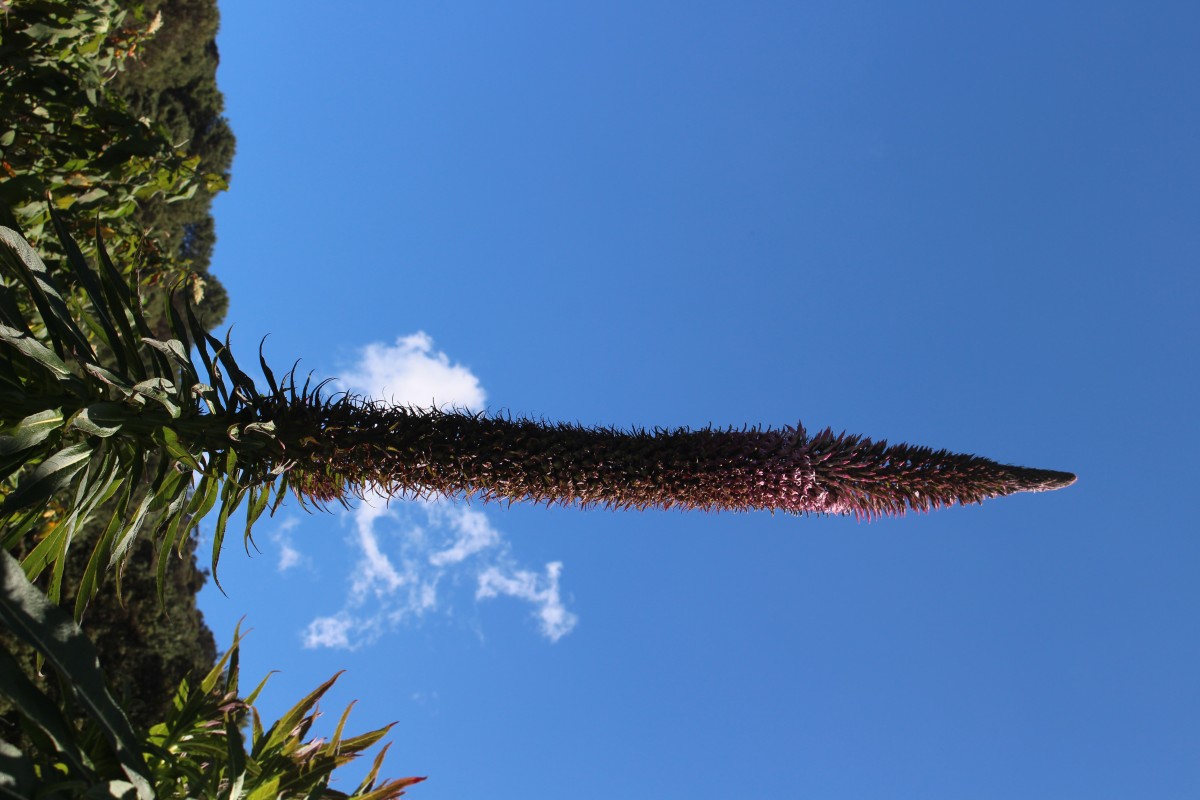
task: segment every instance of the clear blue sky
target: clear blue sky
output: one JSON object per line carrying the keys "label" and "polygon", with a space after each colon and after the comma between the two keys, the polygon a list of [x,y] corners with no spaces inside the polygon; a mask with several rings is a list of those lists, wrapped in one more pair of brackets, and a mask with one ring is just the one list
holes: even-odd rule
{"label": "clear blue sky", "polygon": [[230,290],[234,343],[247,355],[268,332],[267,357],[360,390],[596,425],[806,425],[971,452],[1011,463],[1078,472],[1080,481],[1067,490],[869,524],[836,518],[404,503],[317,516],[290,507],[260,526],[253,559],[232,543],[221,562],[227,598],[206,589],[201,606],[223,645],[244,613],[246,680],[280,668],[262,702],[272,715],[340,668],[348,669],[325,709],[333,719],[355,697],[357,729],[399,719],[386,773],[431,775],[412,797],[449,798],[1191,798],[1200,795],[1200,539],[1196,526],[1197,254],[1200,250],[1200,6],[1174,2],[507,3],[223,3],[220,81],[239,146],[231,190],[215,203],[219,241],[213,268]]}

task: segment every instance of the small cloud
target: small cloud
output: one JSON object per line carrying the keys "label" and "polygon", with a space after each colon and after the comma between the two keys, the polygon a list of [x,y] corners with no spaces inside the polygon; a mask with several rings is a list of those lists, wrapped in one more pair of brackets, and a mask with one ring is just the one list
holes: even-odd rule
{"label": "small cloud", "polygon": [[427,333],[420,331],[397,339],[395,344],[372,343],[363,348],[358,364],[340,379],[342,384],[352,391],[398,404],[427,408],[448,406],[477,410],[485,407],[486,395],[475,375],[461,364],[452,364],[445,353],[435,350],[433,340]]}
{"label": "small cloud", "polygon": [[325,647],[336,648],[350,648],[350,633],[354,625],[353,621],[345,612],[338,615],[319,617],[310,622],[304,634],[304,647],[309,648]]}
{"label": "small cloud", "polygon": [[279,559],[277,563],[277,571],[284,572],[309,561],[294,545],[290,533],[300,524],[296,518],[292,517],[285,520],[274,530],[268,534],[269,539],[279,548]]}
{"label": "small cloud", "polygon": [[540,580],[539,576],[532,572],[519,570],[506,574],[498,567],[490,567],[479,575],[476,599],[493,598],[502,595],[514,597],[534,603],[537,607],[535,615],[539,620],[542,633],[555,643],[572,630],[578,621],[577,616],[566,609],[560,597],[559,580],[563,566],[561,562],[553,562],[546,565],[545,581]]}
{"label": "small cloud", "polygon": [[277,567],[278,571],[283,572],[300,564],[302,560],[301,553],[285,541],[280,544],[280,555]]}

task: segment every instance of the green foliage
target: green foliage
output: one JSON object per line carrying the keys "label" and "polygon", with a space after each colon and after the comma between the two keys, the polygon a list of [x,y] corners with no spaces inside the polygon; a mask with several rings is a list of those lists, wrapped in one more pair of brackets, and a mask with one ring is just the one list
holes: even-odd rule
{"label": "green foliage", "polygon": [[[113,510],[83,574],[75,603],[79,618],[106,570],[124,565],[144,525],[152,519],[163,552],[183,548],[199,519],[217,507],[216,552],[232,510],[248,499],[247,531],[266,506],[268,487],[283,470],[247,456],[277,447],[269,426],[250,419],[239,425],[243,410],[262,399],[228,352],[186,309],[187,322],[170,306],[175,339],[153,338],[137,293],[127,284],[98,242],[101,273],[92,272],[56,212],[51,211],[71,273],[52,276],[37,254],[16,232],[0,227],[0,261],[8,275],[0,285],[0,345],[6,345],[7,362],[0,362],[0,454],[0,479],[12,483],[0,511],[9,522],[1,544],[10,549],[40,525],[48,503],[58,492],[69,491],[67,510],[23,559],[31,579],[52,567],[47,593],[56,602],[60,599],[67,552],[84,525],[104,507]],[[87,303],[79,316],[86,321],[87,332],[71,317],[62,278],[72,281]],[[202,381],[184,343],[196,340],[207,373]],[[27,319],[21,308],[37,308],[34,319]],[[193,472],[201,473],[199,486],[192,492]],[[221,368],[232,376],[232,388],[227,386]],[[160,579],[166,561],[159,559]]]}
{"label": "green foliage", "polygon": [[200,187],[193,199],[168,204],[161,196],[141,205],[135,219],[164,238],[174,257],[202,273],[206,272],[214,239],[212,218],[208,211],[213,191],[227,183],[236,141],[223,114],[223,97],[216,84],[218,57],[215,39],[220,20],[215,0],[149,0],[139,9],[143,19],[162,19],[162,28],[140,47],[138,54],[114,80],[114,87],[137,116],[156,120],[168,130],[172,142],[183,143],[189,155],[200,157],[198,170],[206,175],[222,178]]}
{"label": "green foliage", "polygon": [[[210,198],[228,184],[234,145],[216,84],[216,0],[24,0],[0,6],[0,223],[26,233],[61,269],[51,271],[20,236],[0,234],[0,520],[0,541],[49,594],[41,597],[8,556],[1,582],[6,612],[0,637],[0,796],[150,796],[242,797],[345,796],[327,789],[330,772],[381,738],[384,729],[334,743],[304,742],[320,692],[266,733],[251,703],[237,698],[237,644],[206,680],[190,688],[182,676],[206,673],[215,659],[215,645],[194,604],[203,577],[194,564],[194,512],[215,509],[225,520],[249,489],[226,479],[246,476],[223,451],[197,488],[189,470],[207,459],[169,420],[193,419],[188,412],[211,407],[196,374],[178,368],[192,340],[225,313],[225,292],[206,270],[214,240]],[[354,796],[393,797],[415,779],[374,786],[371,780]],[[49,600],[74,607],[96,647]],[[166,286],[201,304],[196,312],[169,302]],[[265,498],[255,493],[246,505],[262,513]],[[214,355],[215,385],[228,354]],[[248,740],[238,726],[254,720]]]}
{"label": "green foliage", "polygon": [[[0,220],[11,226],[22,224],[44,253],[62,256],[58,237],[42,235],[50,217],[45,202],[48,191],[58,207],[70,206],[75,212],[65,221],[89,253],[91,239],[78,234],[99,219],[109,252],[119,254],[126,278],[139,275],[152,330],[166,330],[165,292],[153,288],[182,280],[195,298],[203,293],[202,310],[211,322],[223,314],[226,296],[218,280],[200,272],[204,265],[169,246],[180,237],[146,216],[146,208],[160,206],[176,213],[185,206],[197,229],[211,231],[210,188],[219,189],[228,179],[229,138],[219,168],[206,166],[212,159],[194,142],[184,143],[166,117],[138,106],[135,95],[150,66],[169,62],[179,50],[212,49],[213,27],[189,33],[185,18],[168,26],[128,0],[32,0],[4,6],[0,19],[0,191]],[[158,554],[150,542],[139,539],[130,545],[126,572],[99,577],[113,585],[93,596],[84,627],[98,647],[120,699],[133,720],[146,725],[161,718],[180,679],[191,672],[208,670],[217,655],[214,641],[195,605],[195,593],[205,581],[193,558],[194,539],[187,539],[176,552]],[[117,498],[101,506],[97,517],[76,530],[64,564],[62,601],[75,604],[92,552],[104,536]],[[15,550],[23,559],[66,515],[60,501],[53,499]],[[12,650],[29,673],[34,654],[0,629],[0,643]],[[205,105],[220,110],[221,98],[209,69],[210,85],[196,88]],[[0,459],[4,465],[23,456],[5,451]],[[38,685],[54,694],[55,686],[37,678]],[[0,718],[10,710],[0,699]],[[35,309],[20,308],[27,317]]]}
{"label": "green foliage", "polygon": [[[143,538],[134,543],[117,587],[116,573],[108,572],[89,604],[81,625],[96,647],[114,694],[134,724],[146,728],[166,717],[176,685],[189,675],[205,674],[216,660],[217,651],[213,637],[196,606],[196,595],[206,580],[195,561],[196,538],[187,541],[181,558],[174,551],[162,553],[163,581],[157,579],[158,556],[152,542]],[[75,540],[67,554],[60,603],[73,608],[92,552],[107,526],[94,520]],[[12,635],[0,630],[0,645],[11,649],[38,686],[52,696],[58,696],[57,685],[36,673],[33,651],[20,647]],[[36,535],[23,540],[12,553],[22,560],[37,543]],[[8,721],[11,709],[0,699],[0,728]],[[42,517],[46,528],[54,524],[55,517]]]}
{"label": "green foliage", "polygon": [[[374,800],[399,797],[407,787],[424,779],[414,777],[378,782],[378,775],[387,747],[378,754],[368,775],[355,791],[348,794],[328,788],[334,770],[356,759],[385,736],[391,726],[354,736],[343,735],[350,708],[346,709],[330,741],[306,738],[317,715],[317,703],[336,680],[336,675],[305,697],[269,728],[264,730],[254,703],[266,683],[265,679],[244,699],[239,699],[239,636],[214,668],[193,687],[186,679],[179,686],[165,719],[146,731],[135,731],[108,690],[91,642],[74,622],[27,580],[18,562],[6,552],[0,552],[0,621],[44,656],[72,697],[86,712],[86,722],[78,727],[64,711],[64,706],[31,683],[7,651],[0,650],[0,692],[18,709],[22,731],[33,744],[25,752],[0,742],[0,796],[20,798],[133,797],[143,800],[174,798],[354,798]],[[242,728],[250,722],[249,740]]]}
{"label": "green foliage", "polygon": [[111,0],[68,2],[34,0],[16,5],[3,19],[0,53],[4,79],[0,83],[0,103],[6,109],[0,167],[8,178],[0,188],[0,198],[12,209],[23,228],[35,239],[49,220],[43,200],[49,192],[57,209],[70,208],[108,220],[133,214],[139,202],[160,193],[183,199],[200,186],[195,171],[199,159],[190,160],[172,147],[167,130],[150,119],[136,118],[107,86],[146,35],[146,28],[124,27],[127,15]]}
{"label": "green foliage", "polygon": [[[140,108],[136,76],[117,81],[153,40],[162,18],[139,19],[116,0],[25,0],[0,15],[0,108],[6,110],[0,122],[0,211],[47,253],[55,253],[56,241],[41,238],[49,219],[46,198],[58,209],[71,208],[80,224],[102,219],[109,249],[124,263],[138,266],[150,280],[176,281],[188,276],[197,290],[209,286],[212,296],[207,311],[214,320],[224,314],[225,294],[206,271],[213,233],[208,208],[213,194],[227,186],[233,139],[219,113],[221,100],[214,83],[200,91],[205,108],[216,115],[205,137],[177,139],[166,110]],[[153,51],[162,61],[172,51],[160,47]],[[171,42],[188,41],[177,33]]]}

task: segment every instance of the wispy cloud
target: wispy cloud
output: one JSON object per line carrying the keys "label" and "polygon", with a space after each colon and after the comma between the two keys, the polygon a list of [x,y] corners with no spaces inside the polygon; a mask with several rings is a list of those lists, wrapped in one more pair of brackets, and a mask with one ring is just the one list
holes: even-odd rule
{"label": "wispy cloud", "polygon": [[[445,498],[408,500],[369,496],[348,513],[354,528],[353,543],[358,553],[340,609],[312,620],[303,633],[304,646],[354,649],[370,643],[394,627],[419,620],[434,612],[452,615],[457,586],[474,585],[474,602],[505,596],[531,603],[542,634],[556,642],[573,629],[578,619],[564,606],[559,587],[562,562],[547,563],[544,575],[520,567],[507,540],[485,512]],[[340,379],[345,388],[365,396],[414,405],[482,409],[487,398],[476,377],[465,367],[452,363],[447,355],[434,349],[433,340],[424,332],[399,338],[394,346],[375,343],[362,349],[359,362]]]}
{"label": "wispy cloud", "polygon": [[504,595],[528,601],[536,605],[536,616],[539,620],[542,633],[552,641],[557,641],[571,631],[578,621],[575,614],[566,609],[561,599],[559,588],[559,579],[563,566],[561,562],[553,562],[546,565],[545,580],[533,572],[522,570],[506,573],[502,569],[492,566],[480,573],[478,580],[477,599],[491,598]]}
{"label": "wispy cloud", "polygon": [[501,536],[482,512],[459,506],[442,503],[426,503],[427,514],[437,524],[454,532],[455,538],[450,547],[433,553],[429,557],[429,564],[440,567],[460,563],[470,556],[501,545]]}
{"label": "wispy cloud", "polygon": [[277,563],[277,570],[282,573],[297,566],[309,564],[308,559],[295,547],[291,533],[299,524],[297,519],[289,517],[269,534],[269,538],[278,548],[279,559]]}
{"label": "wispy cloud", "polygon": [[578,618],[566,608],[559,586],[562,562],[549,563],[542,574],[520,567],[509,543],[484,512],[446,500],[392,500],[389,507],[387,498],[369,497],[348,513],[355,527],[353,541],[358,554],[342,604],[336,612],[315,618],[304,631],[304,646],[354,649],[372,642],[395,626],[415,622],[436,611],[451,616],[458,594],[455,587],[473,583],[475,602],[505,596],[532,603],[541,633],[551,641],[558,641],[575,627]]}

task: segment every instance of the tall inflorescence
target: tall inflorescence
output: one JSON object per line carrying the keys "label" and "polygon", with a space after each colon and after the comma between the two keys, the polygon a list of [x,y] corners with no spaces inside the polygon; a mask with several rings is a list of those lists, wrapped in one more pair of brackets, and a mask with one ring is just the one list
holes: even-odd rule
{"label": "tall inflorescence", "polygon": [[483,498],[638,509],[653,507],[711,510],[776,510],[793,513],[851,514],[861,518],[901,515],[908,510],[924,511],[1027,491],[1047,491],[1072,484],[1074,474],[1004,465],[984,458],[824,431],[810,437],[802,426],[766,430],[664,429],[633,431],[389,406],[344,397],[328,403],[313,402],[280,407],[276,427],[292,462],[292,488],[320,502],[370,487],[392,494],[478,495]]}

